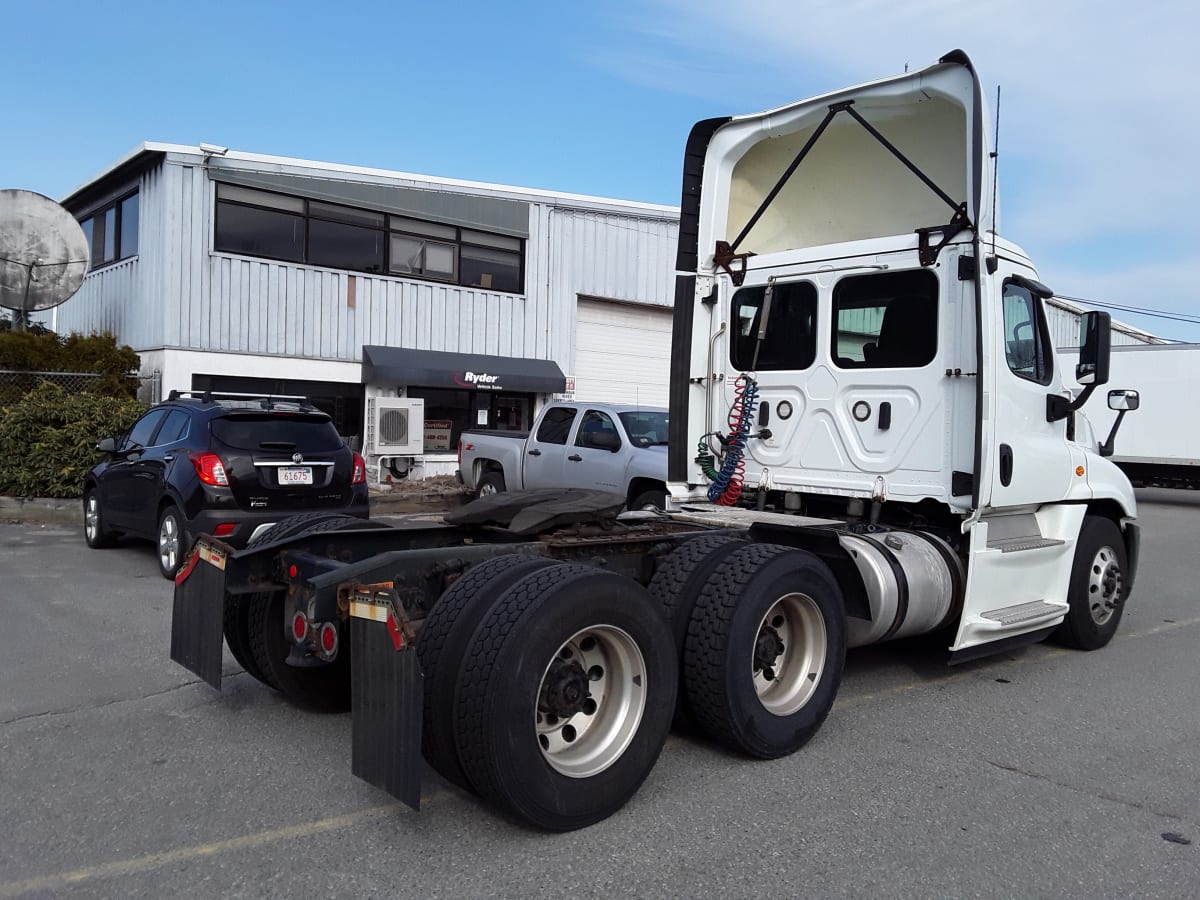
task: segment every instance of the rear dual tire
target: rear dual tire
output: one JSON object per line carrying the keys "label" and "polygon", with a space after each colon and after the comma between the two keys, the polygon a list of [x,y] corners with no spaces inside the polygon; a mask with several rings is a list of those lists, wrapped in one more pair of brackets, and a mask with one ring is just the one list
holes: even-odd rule
{"label": "rear dual tire", "polygon": [[[430,618],[449,600],[442,614],[449,627],[433,622],[437,632],[423,632],[417,646],[429,641],[422,658],[427,687],[426,704],[435,726],[424,746],[433,766],[457,783],[464,782],[485,799],[523,821],[546,830],[565,831],[590,825],[611,815],[635,793],[655,763],[669,730],[678,672],[669,628],[657,605],[640,585],[628,578],[581,565],[502,558],[470,570],[455,595],[443,595]],[[464,628],[473,626],[469,639],[457,631],[456,612]],[[441,634],[440,647],[429,668],[425,666]]]}

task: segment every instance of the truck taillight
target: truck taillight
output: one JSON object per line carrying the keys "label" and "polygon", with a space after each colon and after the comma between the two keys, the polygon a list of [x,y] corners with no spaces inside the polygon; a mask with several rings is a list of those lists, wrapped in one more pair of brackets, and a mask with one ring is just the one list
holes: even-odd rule
{"label": "truck taillight", "polygon": [[217,486],[228,486],[229,482],[223,462],[217,454],[209,452],[196,452],[188,455],[201,481],[206,484]]}
{"label": "truck taillight", "polygon": [[366,471],[364,458],[358,453],[354,451],[353,456],[353,471],[351,484],[360,484],[366,482]]}

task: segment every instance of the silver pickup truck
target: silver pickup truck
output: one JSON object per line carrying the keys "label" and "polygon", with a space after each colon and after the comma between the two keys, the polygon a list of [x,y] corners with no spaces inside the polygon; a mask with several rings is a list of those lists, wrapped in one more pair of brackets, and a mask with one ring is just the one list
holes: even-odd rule
{"label": "silver pickup truck", "polygon": [[512,431],[468,431],[461,434],[459,449],[459,478],[478,497],[502,491],[560,487],[600,489],[625,495],[629,509],[663,508],[666,496],[668,415],[666,409],[594,403],[558,402],[548,404],[539,415],[531,433]]}

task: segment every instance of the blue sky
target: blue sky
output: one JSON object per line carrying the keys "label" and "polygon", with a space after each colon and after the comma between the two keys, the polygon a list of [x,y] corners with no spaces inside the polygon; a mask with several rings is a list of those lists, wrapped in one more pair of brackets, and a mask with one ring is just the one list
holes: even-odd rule
{"label": "blue sky", "polygon": [[[1195,156],[1200,137],[1193,90],[1200,81],[1200,6],[1171,0],[1145,4],[1019,0],[990,5],[950,0],[846,0],[836,5],[796,0],[614,0],[600,5],[553,2],[481,3],[228,3],[182,4],[135,2],[6,4],[0,70],[6,125],[0,132],[0,187],[20,187],[60,198],[145,140],[190,144],[208,142],[246,151],[677,205],[683,144],[693,122],[712,116],[757,111],[835,88],[925,65],[956,46],[970,53],[991,96],[1002,85],[1000,182],[1002,232],[1031,252],[1045,281],[1060,294],[1199,316],[1200,225]],[[1200,326],[1117,313],[1118,317],[1167,337],[1200,342]]]}

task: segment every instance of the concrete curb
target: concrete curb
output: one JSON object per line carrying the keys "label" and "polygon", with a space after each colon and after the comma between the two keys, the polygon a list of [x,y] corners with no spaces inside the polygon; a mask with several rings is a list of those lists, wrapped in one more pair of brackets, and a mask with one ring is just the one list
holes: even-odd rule
{"label": "concrete curb", "polygon": [[83,514],[81,498],[68,499],[22,498],[0,496],[0,523],[26,523],[72,525],[82,526]]}

